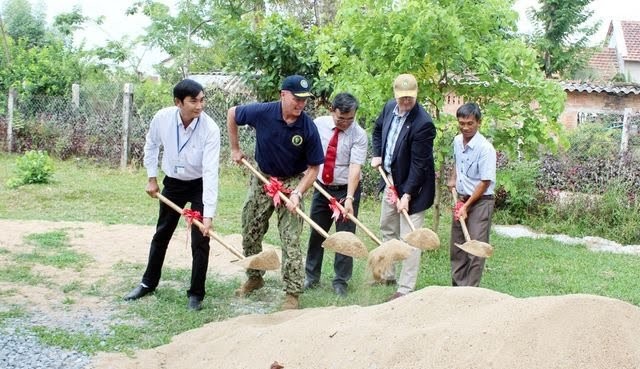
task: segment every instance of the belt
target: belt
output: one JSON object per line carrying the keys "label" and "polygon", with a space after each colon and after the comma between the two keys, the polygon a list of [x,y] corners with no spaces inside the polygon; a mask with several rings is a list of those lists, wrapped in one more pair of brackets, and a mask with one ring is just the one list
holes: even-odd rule
{"label": "belt", "polygon": [[[470,195],[458,195],[458,200],[465,202],[470,198]],[[494,195],[484,195],[479,199],[486,200],[490,200],[494,199]]]}
{"label": "belt", "polygon": [[328,190],[335,191],[337,191],[346,190],[348,186],[347,184],[339,185],[326,185],[320,181],[317,181],[317,183],[321,185],[324,188]]}
{"label": "belt", "polygon": [[202,182],[202,177],[190,180],[183,180],[176,178],[168,176],[164,177],[169,181],[173,181],[177,182],[186,183],[188,184]]}

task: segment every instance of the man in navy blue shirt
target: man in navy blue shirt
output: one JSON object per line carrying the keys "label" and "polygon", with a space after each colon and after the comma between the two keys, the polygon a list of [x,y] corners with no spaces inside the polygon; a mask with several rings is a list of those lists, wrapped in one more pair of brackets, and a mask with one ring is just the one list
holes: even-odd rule
{"label": "man in navy blue shirt", "polygon": [[[317,129],[311,118],[303,111],[308,98],[312,96],[309,83],[303,76],[293,75],[286,78],[281,85],[280,100],[275,102],[250,104],[232,107],[228,110],[227,121],[232,159],[238,164],[246,156],[239,147],[238,132],[238,125],[248,125],[255,129],[256,140],[255,157],[259,170],[267,176],[276,177],[288,188],[293,189],[289,197],[291,202],[284,207],[275,207],[272,198],[266,194],[259,179],[252,175],[247,198],[243,206],[242,219],[243,250],[246,256],[254,255],[262,251],[262,240],[268,230],[269,220],[275,210],[278,214],[278,226],[282,245],[283,259],[282,272],[286,295],[283,309],[299,309],[298,296],[303,292],[304,268],[300,243],[303,221],[296,213],[296,208],[302,205],[303,196],[306,190],[312,186],[324,158],[321,142]],[[242,297],[264,286],[262,271],[250,269],[247,272],[248,280],[235,292]]]}

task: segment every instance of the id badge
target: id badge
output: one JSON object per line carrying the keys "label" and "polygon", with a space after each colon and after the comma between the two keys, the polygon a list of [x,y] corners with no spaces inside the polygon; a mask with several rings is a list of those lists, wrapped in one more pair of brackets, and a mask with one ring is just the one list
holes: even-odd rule
{"label": "id badge", "polygon": [[173,162],[173,174],[176,175],[183,175],[185,172],[185,167],[184,163],[180,160],[177,160]]}

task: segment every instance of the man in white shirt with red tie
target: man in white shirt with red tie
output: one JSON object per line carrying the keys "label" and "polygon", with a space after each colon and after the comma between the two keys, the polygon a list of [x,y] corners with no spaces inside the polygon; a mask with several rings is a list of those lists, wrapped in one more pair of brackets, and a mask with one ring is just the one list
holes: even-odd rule
{"label": "man in white shirt with red tie", "polygon": [[[366,131],[354,120],[358,107],[358,101],[354,96],[348,93],[340,93],[334,97],[331,109],[331,115],[319,117],[314,120],[320,136],[325,157],[325,163],[321,165],[316,182],[338,201],[343,204],[345,211],[357,217],[361,192],[361,167],[366,161],[368,140]],[[335,221],[336,231],[346,231],[355,233],[356,225],[351,221],[342,217],[338,220],[332,218],[333,212],[330,206],[330,201],[323,194],[316,190],[313,195],[310,213],[310,218],[326,231],[330,230],[331,226]],[[304,289],[319,287],[324,251],[321,245],[325,239],[315,230],[311,228],[306,260]],[[334,292],[341,297],[346,296],[348,282],[352,276],[353,262],[352,257],[336,253],[334,261],[334,269],[335,275],[332,282]]]}
{"label": "man in white shirt with red tie", "polygon": [[[214,121],[203,111],[205,97],[203,87],[195,81],[186,79],[178,83],[173,90],[175,106],[159,110],[152,120],[146,137],[144,163],[148,176],[146,191],[152,198],[160,190],[157,182],[158,162],[161,146],[163,150],[161,168],[165,175],[163,182],[162,194],[181,208],[189,202],[192,210],[200,212],[202,216],[203,229],[191,227],[192,274],[190,289],[186,292],[189,300],[187,307],[191,310],[200,310],[205,294],[205,284],[210,249],[208,233],[212,228],[212,220],[217,207],[220,140],[220,130]],[[154,291],[158,285],[167,248],[180,219],[181,215],[161,201],[156,231],[151,242],[148,261],[141,283],[126,296],[124,300],[136,300]]]}

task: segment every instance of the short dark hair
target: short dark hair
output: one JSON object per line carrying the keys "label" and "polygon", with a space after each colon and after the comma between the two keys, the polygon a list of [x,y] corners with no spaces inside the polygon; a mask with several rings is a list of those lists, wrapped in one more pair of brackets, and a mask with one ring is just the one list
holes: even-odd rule
{"label": "short dark hair", "polygon": [[203,86],[199,83],[193,80],[189,79],[184,79],[177,83],[173,89],[173,94],[174,98],[181,100],[179,101],[183,101],[187,96],[195,98],[204,90]]}
{"label": "short dark hair", "polygon": [[457,109],[456,116],[458,118],[465,118],[473,116],[476,120],[476,121],[480,122],[482,115],[479,107],[475,102],[470,102],[464,104]]}
{"label": "short dark hair", "polygon": [[349,93],[343,92],[335,96],[332,103],[332,111],[338,110],[343,113],[354,111],[357,111],[359,104],[357,100],[353,95]]}

